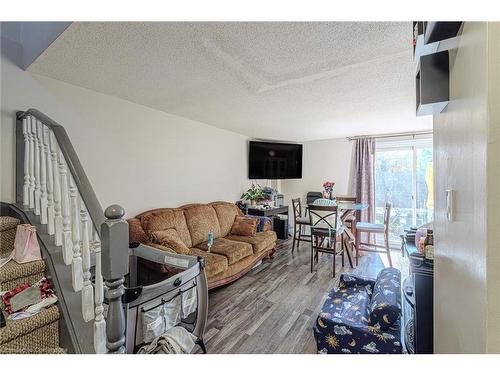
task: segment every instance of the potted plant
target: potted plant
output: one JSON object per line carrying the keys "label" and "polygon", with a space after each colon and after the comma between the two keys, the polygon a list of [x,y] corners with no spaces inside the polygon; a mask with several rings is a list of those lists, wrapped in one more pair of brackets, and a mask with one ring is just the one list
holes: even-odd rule
{"label": "potted plant", "polygon": [[244,199],[245,200],[250,201],[251,206],[255,206],[256,205],[256,201],[263,199],[265,197],[264,194],[262,187],[259,185],[252,184],[252,186],[244,193],[242,195],[240,199]]}

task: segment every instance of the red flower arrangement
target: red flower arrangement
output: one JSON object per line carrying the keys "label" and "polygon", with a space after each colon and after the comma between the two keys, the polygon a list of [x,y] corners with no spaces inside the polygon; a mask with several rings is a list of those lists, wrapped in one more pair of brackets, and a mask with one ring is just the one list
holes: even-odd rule
{"label": "red flower arrangement", "polygon": [[329,181],[327,181],[323,183],[323,187],[325,191],[326,194],[323,196],[328,199],[333,199],[332,191],[335,184],[336,183]]}

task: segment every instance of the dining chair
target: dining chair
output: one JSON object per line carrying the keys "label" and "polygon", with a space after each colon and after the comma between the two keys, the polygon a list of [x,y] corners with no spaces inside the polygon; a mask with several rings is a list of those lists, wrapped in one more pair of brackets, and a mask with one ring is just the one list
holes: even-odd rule
{"label": "dining chair", "polygon": [[336,271],[336,256],[342,254],[342,268],[344,265],[344,257],[345,249],[343,241],[341,241],[340,251],[337,253],[337,238],[342,235],[342,225],[339,225],[338,216],[338,205],[313,204],[308,206],[309,210],[309,216],[311,232],[311,273],[314,269],[314,263],[318,263],[318,257],[319,253],[327,253],[333,255],[333,277],[335,277]]}
{"label": "dining chair", "polygon": [[[348,229],[349,227],[350,232],[345,232],[348,236],[347,240],[351,247],[353,253],[354,251],[355,243],[356,223],[357,219],[356,217],[356,213],[351,210],[344,213],[341,217],[342,222]],[[358,197],[348,196],[335,196],[336,202],[341,203],[359,203]]]}
{"label": "dining chair", "polygon": [[[382,253],[386,253],[390,265],[392,268],[392,262],[389,244],[389,223],[392,204],[390,202],[386,202],[384,212],[384,224],[378,224],[366,222],[357,222],[356,225],[356,235],[355,233],[356,241],[355,240],[356,247],[356,266],[358,265],[359,251]],[[375,235],[380,234],[384,234],[384,245],[378,245],[377,243],[361,242],[361,233],[368,233],[370,239],[371,234]],[[376,250],[380,248],[385,250]]]}
{"label": "dining chair", "polygon": [[308,192],[306,196],[306,203],[308,204],[312,204],[316,199],[320,198],[324,197],[323,196],[322,192]]}
{"label": "dining chair", "polygon": [[309,218],[305,216],[302,216],[302,207],[300,198],[292,199],[293,215],[294,221],[293,225],[294,227],[293,236],[292,253],[293,256],[295,247],[296,243],[299,250],[300,241],[306,242],[310,242],[311,235],[303,234],[303,226],[306,227],[310,226]]}
{"label": "dining chair", "polygon": [[[342,222],[353,231],[353,234],[355,231],[356,215],[353,211],[349,212],[342,218]],[[359,203],[357,197],[347,196],[336,196],[335,199],[338,203]]]}

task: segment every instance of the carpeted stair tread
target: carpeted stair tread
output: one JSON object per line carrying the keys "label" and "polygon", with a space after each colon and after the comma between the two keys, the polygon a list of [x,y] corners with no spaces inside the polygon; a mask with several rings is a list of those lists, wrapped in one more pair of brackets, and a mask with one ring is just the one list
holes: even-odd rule
{"label": "carpeted stair tread", "polygon": [[12,229],[16,229],[17,225],[21,224],[20,223],[20,220],[9,216],[0,216],[0,232],[1,232]]}
{"label": "carpeted stair tread", "polygon": [[0,257],[5,257],[9,255],[13,248],[17,226],[21,223],[18,219],[7,216],[0,216]]}
{"label": "carpeted stair tread", "polygon": [[7,320],[7,325],[0,329],[0,345],[16,339],[23,336],[54,323],[58,326],[59,314],[59,308],[55,305],[43,310],[37,314],[28,318],[17,320]]}
{"label": "carpeted stair tread", "polygon": [[59,347],[51,348],[38,348],[40,349],[31,348],[17,349],[13,347],[0,347],[0,354],[67,354],[67,350]]}
{"label": "carpeted stair tread", "polygon": [[0,290],[6,291],[28,282],[31,285],[37,283],[40,279],[44,277],[46,265],[43,260],[35,261],[27,263],[19,264],[13,260],[12,260],[0,268]]}

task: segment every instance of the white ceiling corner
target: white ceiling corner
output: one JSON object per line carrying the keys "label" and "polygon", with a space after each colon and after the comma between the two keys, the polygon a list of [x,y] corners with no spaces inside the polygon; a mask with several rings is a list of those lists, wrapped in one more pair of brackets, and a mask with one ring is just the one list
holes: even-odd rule
{"label": "white ceiling corner", "polygon": [[415,117],[414,88],[414,64],[412,60],[411,23],[375,22],[265,22],[139,23],[75,22],[28,68],[31,72],[39,74],[246,135],[251,137],[300,141],[340,137],[352,135],[430,129],[432,125],[431,117],[419,118]]}

